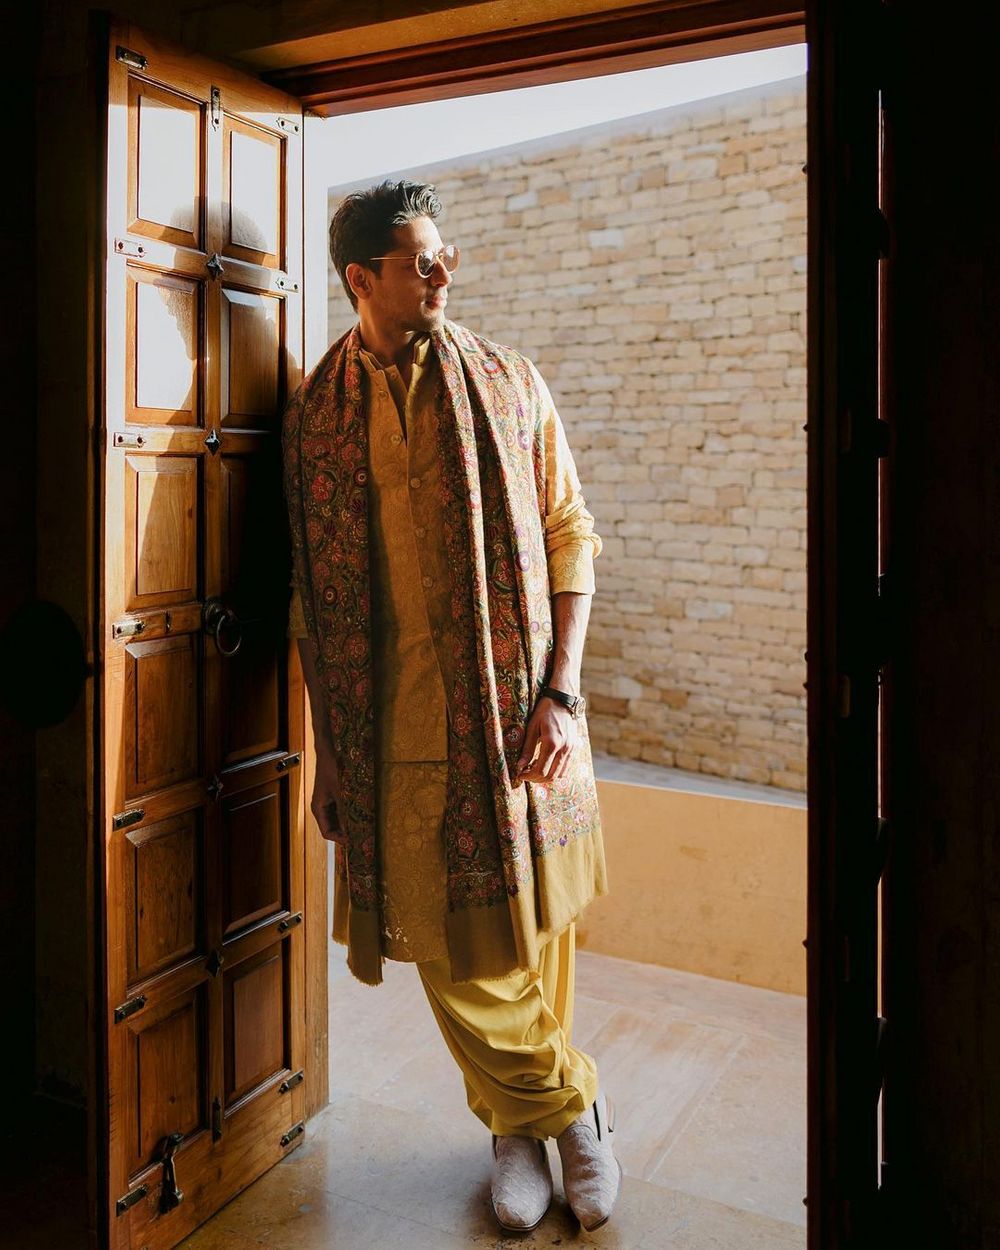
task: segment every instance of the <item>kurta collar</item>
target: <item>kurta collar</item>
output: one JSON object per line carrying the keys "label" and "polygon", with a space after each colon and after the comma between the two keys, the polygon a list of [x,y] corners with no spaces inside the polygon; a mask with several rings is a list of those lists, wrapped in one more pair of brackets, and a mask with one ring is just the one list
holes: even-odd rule
{"label": "kurta collar", "polygon": [[[415,337],[413,345],[412,363],[420,369],[424,366],[431,341],[429,333],[423,333]],[[375,355],[362,346],[359,336],[359,355],[369,375],[380,372],[387,372],[396,366],[383,366]]]}

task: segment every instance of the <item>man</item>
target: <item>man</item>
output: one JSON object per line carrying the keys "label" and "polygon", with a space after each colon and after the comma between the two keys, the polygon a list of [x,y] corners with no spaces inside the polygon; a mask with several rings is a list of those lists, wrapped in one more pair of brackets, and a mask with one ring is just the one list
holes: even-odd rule
{"label": "man", "polygon": [[445,1041],[462,1070],[470,1108],[492,1131],[494,1161],[492,1195],[497,1220],[510,1232],[535,1228],[551,1203],[552,1185],[545,1139],[556,1137],[569,1204],[588,1231],[608,1221],[622,1175],[613,1151],[613,1114],[592,1059],[571,1045],[575,921],[589,900],[606,891],[603,844],[579,677],[593,583],[592,560],[600,548],[559,418],[544,382],[527,359],[444,318],[459,251],[438,234],[439,201],[431,186],[388,182],[346,198],[330,223],[331,256],[360,321],[335,343],[292,398],[284,418],[283,449],[294,566],[290,633],[297,636],[314,718],[318,776],[311,806],[324,836],[336,842],[334,937],[347,945],[350,970],[365,983],[379,984],[383,957],[414,962]]}

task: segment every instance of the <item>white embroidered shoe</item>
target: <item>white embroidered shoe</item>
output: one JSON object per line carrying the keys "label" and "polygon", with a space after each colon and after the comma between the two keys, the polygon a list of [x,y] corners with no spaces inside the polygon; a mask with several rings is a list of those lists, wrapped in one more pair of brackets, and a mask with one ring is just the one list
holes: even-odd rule
{"label": "white embroidered shoe", "polygon": [[607,1224],[620,1191],[622,1169],[614,1154],[614,1106],[602,1090],[593,1104],[557,1137],[557,1145],[562,1163],[564,1188],[569,1205],[585,1231],[591,1232]]}
{"label": "white embroidered shoe", "polygon": [[494,1164],[491,1192],[493,1209],[498,1223],[507,1232],[526,1232],[535,1228],[545,1216],[553,1197],[553,1184],[545,1142],[539,1139],[520,1136],[492,1136]]}

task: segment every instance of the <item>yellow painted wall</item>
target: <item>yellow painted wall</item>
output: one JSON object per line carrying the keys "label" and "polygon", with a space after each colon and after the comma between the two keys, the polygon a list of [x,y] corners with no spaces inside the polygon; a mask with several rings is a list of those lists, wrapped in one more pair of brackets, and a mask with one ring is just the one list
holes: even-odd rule
{"label": "yellow painted wall", "polygon": [[806,872],[806,808],[691,793],[620,782],[598,781],[611,893],[591,904],[578,926],[578,942],[583,949],[787,992],[805,994]]}

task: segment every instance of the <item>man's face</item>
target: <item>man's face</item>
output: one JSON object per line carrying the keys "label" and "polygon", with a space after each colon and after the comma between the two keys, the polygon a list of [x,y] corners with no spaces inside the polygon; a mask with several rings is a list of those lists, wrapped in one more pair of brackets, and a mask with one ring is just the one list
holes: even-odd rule
{"label": "man's face", "polygon": [[422,332],[439,328],[444,323],[448,289],[453,277],[439,261],[426,279],[417,274],[413,254],[428,247],[435,252],[442,247],[442,241],[436,226],[430,218],[420,217],[394,229],[394,241],[386,250],[386,256],[408,258],[382,260],[380,273],[372,273],[370,293],[367,300],[367,310],[375,324],[389,331]]}

